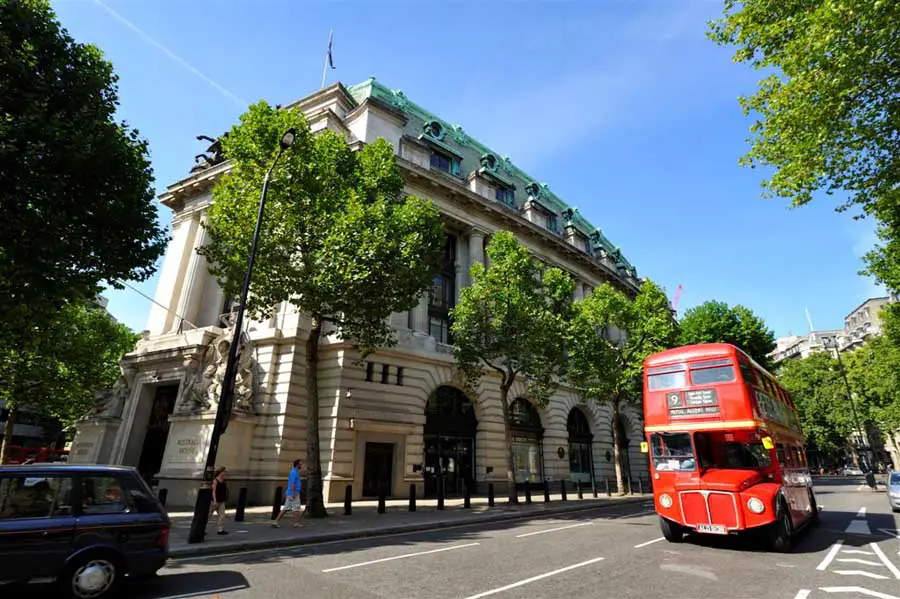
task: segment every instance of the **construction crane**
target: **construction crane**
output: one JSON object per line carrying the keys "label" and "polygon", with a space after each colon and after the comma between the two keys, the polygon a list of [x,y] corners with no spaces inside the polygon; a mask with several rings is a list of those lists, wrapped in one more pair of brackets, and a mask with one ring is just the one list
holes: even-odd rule
{"label": "construction crane", "polygon": [[677,287],[673,298],[670,305],[673,312],[677,311],[677,306],[679,302],[681,296],[682,290],[682,284],[679,283]]}

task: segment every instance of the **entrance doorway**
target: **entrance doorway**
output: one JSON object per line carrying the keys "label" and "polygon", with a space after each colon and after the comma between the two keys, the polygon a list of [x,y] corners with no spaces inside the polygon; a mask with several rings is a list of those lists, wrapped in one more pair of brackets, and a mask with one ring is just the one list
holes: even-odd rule
{"label": "entrance doorway", "polygon": [[156,388],[141,452],[137,468],[142,477],[149,483],[161,469],[169,431],[169,416],[173,413],[179,386],[175,385],[162,385]]}
{"label": "entrance doorway", "polygon": [[477,425],[473,404],[463,392],[453,387],[441,386],[431,396],[426,405],[426,421],[424,429],[424,440],[425,458],[424,477],[425,497],[435,497],[438,493],[438,485],[443,485],[444,495],[450,497],[463,495],[467,486],[471,492],[475,492],[474,468],[475,444]]}
{"label": "entrance doorway", "polygon": [[627,417],[620,413],[617,424],[619,437],[619,453],[621,469],[626,486],[632,478],[632,474],[630,456],[629,452],[630,448],[630,440],[627,433],[630,427],[630,423]]}
{"label": "entrance doorway", "polygon": [[517,398],[510,404],[509,415],[513,446],[513,457],[517,490],[523,490],[527,484],[531,488],[543,484],[543,437],[544,431],[538,411],[531,402],[523,398]]}
{"label": "entrance doorway", "polygon": [[386,495],[391,495],[394,452],[394,444],[388,443],[379,443],[367,442],[365,446],[365,453],[362,496],[367,497],[377,497],[383,487]]}
{"label": "entrance doorway", "polygon": [[572,481],[589,484],[594,481],[592,450],[592,435],[588,421],[583,412],[577,407],[573,407],[570,412],[567,421],[568,442],[569,448],[570,477]]}

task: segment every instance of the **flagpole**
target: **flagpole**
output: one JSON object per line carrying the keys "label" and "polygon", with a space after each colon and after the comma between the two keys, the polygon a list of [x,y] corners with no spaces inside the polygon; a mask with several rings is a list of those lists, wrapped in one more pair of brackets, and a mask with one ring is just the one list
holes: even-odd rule
{"label": "flagpole", "polygon": [[321,82],[320,89],[324,88],[326,80],[329,61],[329,54],[331,50],[330,46],[333,38],[333,30],[330,30],[329,39],[329,45],[324,57],[323,65],[323,69]]}

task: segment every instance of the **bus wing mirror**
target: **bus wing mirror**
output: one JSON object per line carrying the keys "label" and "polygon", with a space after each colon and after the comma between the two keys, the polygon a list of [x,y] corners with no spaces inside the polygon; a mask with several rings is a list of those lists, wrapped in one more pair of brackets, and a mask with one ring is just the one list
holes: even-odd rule
{"label": "bus wing mirror", "polygon": [[771,437],[767,436],[766,436],[762,438],[762,443],[765,449],[769,450],[774,449],[775,445]]}
{"label": "bus wing mirror", "polygon": [[648,453],[649,449],[648,444],[647,442],[641,442],[640,445],[640,449],[641,453]]}

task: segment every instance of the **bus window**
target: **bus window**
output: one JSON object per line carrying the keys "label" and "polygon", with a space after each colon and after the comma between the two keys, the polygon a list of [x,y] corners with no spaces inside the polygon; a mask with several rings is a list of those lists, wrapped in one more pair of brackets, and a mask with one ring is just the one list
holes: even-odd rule
{"label": "bus window", "polygon": [[722,383],[733,382],[736,380],[733,366],[732,365],[709,368],[691,370],[691,379],[693,385],[705,385],[717,383]]}
{"label": "bus window", "polygon": [[776,458],[779,464],[783,467],[789,466],[787,455],[785,449],[783,445],[779,443],[776,446]]}
{"label": "bus window", "polygon": [[652,374],[648,376],[648,385],[650,390],[654,391],[677,388],[681,388],[686,386],[686,374],[683,370],[677,372],[673,372],[658,374]]}
{"label": "bus window", "polygon": [[768,468],[771,464],[770,454],[759,441],[748,441],[736,439],[732,433],[727,436],[722,433],[705,432],[695,434],[695,441],[698,448],[709,448],[711,451],[701,451],[703,467],[722,469],[757,469]]}
{"label": "bus window", "polygon": [[651,456],[654,468],[658,471],[691,471],[696,468],[696,464],[690,433],[655,433],[651,435]]}

